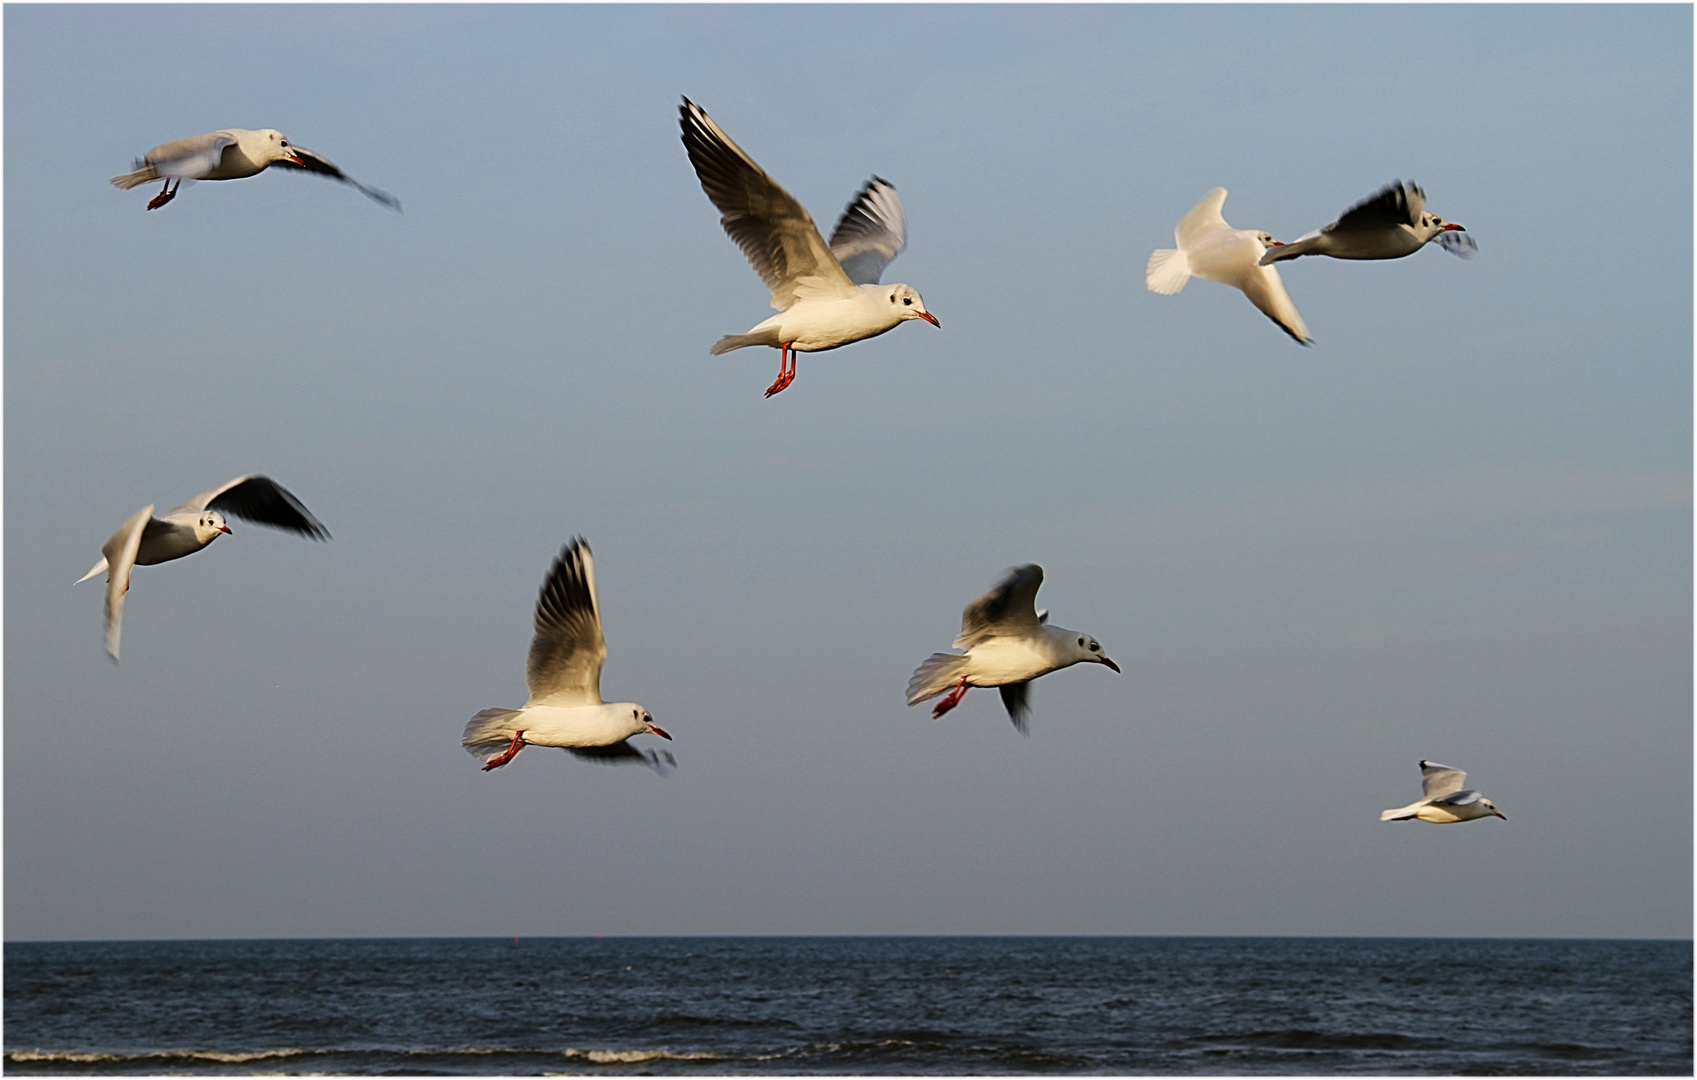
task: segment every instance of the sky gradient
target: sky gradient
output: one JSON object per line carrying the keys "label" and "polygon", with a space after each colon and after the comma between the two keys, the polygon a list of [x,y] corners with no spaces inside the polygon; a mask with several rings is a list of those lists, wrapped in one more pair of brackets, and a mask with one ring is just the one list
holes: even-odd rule
{"label": "sky gradient", "polygon": [[[1294,7],[310,7],[9,6],[5,14],[5,935],[6,939],[489,934],[1015,933],[1690,936],[1692,904],[1692,12],[1690,6]],[[679,96],[695,99],[826,227],[873,172],[900,188],[912,241],[884,278],[914,285],[940,320],[799,361],[796,384],[768,401],[775,351],[706,352],[767,316],[767,293],[719,226],[678,141]],[[609,651],[603,694],[642,703],[675,738],[676,774],[596,767],[539,747],[489,776],[457,744],[474,711],[521,705],[535,591],[560,544],[581,532],[594,548]],[[1177,297],[1144,290],[1144,262],[1210,187],[1227,186],[1226,220],[1294,240],[1400,176],[1480,242],[1471,262],[1432,247],[1393,263],[1301,259],[1280,270],[1317,343],[1301,349],[1230,288],[1195,280]],[[1072,668],[1035,683],[1029,741],[982,690],[940,722],[902,704],[906,678],[1007,566],[1040,562],[1053,621],[1094,635],[1125,672]],[[204,553],[135,572],[119,668],[102,653],[99,583],[71,587],[124,518],[255,471],[292,489],[335,535],[322,546],[242,522]],[[105,182],[154,144],[230,126],[274,128],[404,202],[397,215],[324,178],[285,173],[189,186],[163,211]],[[1447,827],[1377,821],[1417,797],[1421,757],[1455,765],[1509,817]]]}

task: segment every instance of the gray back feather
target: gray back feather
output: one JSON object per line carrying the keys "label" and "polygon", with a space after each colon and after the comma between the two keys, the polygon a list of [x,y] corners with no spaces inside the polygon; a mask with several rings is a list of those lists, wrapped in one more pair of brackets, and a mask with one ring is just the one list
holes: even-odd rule
{"label": "gray back feather", "polygon": [[998,636],[1022,636],[1033,632],[1040,626],[1035,607],[1035,596],[1043,580],[1043,569],[1036,564],[1026,564],[1011,570],[997,586],[968,605],[963,612],[960,632],[953,647],[969,649],[979,642]]}
{"label": "gray back feather", "polygon": [[830,238],[829,247],[851,281],[857,285],[877,284],[889,263],[906,248],[907,226],[904,209],[893,185],[875,174],[845,209]]}

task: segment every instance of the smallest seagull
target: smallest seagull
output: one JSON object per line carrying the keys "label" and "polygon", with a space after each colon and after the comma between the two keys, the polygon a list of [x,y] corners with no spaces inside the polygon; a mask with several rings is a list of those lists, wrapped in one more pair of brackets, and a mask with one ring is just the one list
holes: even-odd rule
{"label": "smallest seagull", "polygon": [[1381,821],[1417,819],[1434,823],[1451,823],[1492,816],[1507,820],[1493,802],[1475,790],[1463,790],[1466,772],[1423,759],[1420,763],[1423,776],[1423,799],[1404,807],[1382,811]]}
{"label": "smallest seagull", "polygon": [[1350,260],[1387,260],[1409,256],[1434,240],[1448,252],[1467,259],[1477,252],[1477,243],[1460,224],[1447,221],[1424,209],[1424,193],[1417,183],[1398,181],[1346,211],[1338,220],[1300,238],[1267,251],[1259,260],[1262,267],[1307,255],[1321,255]]}
{"label": "smallest seagull", "polygon": [[276,129],[227,129],[159,145],[135,162],[135,171],[111,178],[111,184],[125,190],[160,179],[164,186],[146,206],[147,210],[159,209],[174,199],[183,181],[240,179],[253,176],[274,165],[289,169],[318,173],[349,184],[373,200],[399,212],[400,201],[385,191],[365,186],[343,173],[337,166],[310,151],[294,145]]}
{"label": "smallest seagull", "polygon": [[1035,610],[1035,596],[1043,580],[1043,569],[1034,563],[1012,569],[996,587],[965,607],[960,631],[952,647],[967,650],[966,654],[934,653],[911,676],[907,689],[909,707],[950,690],[933,709],[932,718],[940,718],[960,703],[969,686],[997,687],[1016,730],[1026,736],[1030,680],[1084,661],[1094,662],[1121,671],[1092,636],[1046,624],[1048,612]]}
{"label": "smallest seagull", "polygon": [[1175,230],[1176,249],[1158,249],[1151,254],[1146,267],[1146,287],[1160,295],[1178,294],[1192,276],[1238,288],[1264,314],[1301,345],[1310,345],[1313,340],[1275,269],[1265,265],[1264,253],[1281,248],[1280,242],[1264,231],[1232,229],[1221,215],[1227,191],[1216,187],[1180,221]]}
{"label": "smallest seagull", "polygon": [[670,740],[671,736],[653,723],[649,710],[632,702],[602,703],[598,681],[606,654],[591,552],[581,536],[566,545],[553,563],[539,593],[534,616],[535,629],[526,670],[530,696],[523,709],[488,708],[477,713],[465,726],[461,745],[490,771],[507,764],[527,745],[558,747],[584,759],[610,764],[640,763],[661,773],[677,763],[670,753],[639,750],[627,741],[631,736],[648,733]]}
{"label": "smallest seagull", "polygon": [[104,571],[108,573],[105,603],[106,647],[112,661],[117,662],[125,596],[134,566],[159,564],[199,552],[220,535],[231,533],[223,514],[289,531],[317,540],[329,540],[329,533],[293,494],[264,475],[246,475],[201,494],[157,519],[152,516],[154,505],[144,507],[123,524],[102,548],[103,557],[76,585]]}

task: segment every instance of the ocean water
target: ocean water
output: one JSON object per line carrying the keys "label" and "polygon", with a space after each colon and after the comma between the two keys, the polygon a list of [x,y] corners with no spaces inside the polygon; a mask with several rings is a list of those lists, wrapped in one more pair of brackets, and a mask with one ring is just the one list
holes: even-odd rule
{"label": "ocean water", "polygon": [[1466,939],[806,937],[802,938],[439,939],[10,943],[4,951],[4,1061],[7,1074],[661,1074],[1490,1074],[1691,1075],[1693,1067],[1691,942]]}

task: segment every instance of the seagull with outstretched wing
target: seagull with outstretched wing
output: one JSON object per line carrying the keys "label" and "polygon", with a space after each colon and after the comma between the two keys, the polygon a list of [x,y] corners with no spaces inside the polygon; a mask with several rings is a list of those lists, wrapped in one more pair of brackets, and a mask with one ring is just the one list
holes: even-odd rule
{"label": "seagull with outstretched wing", "polygon": [[160,179],[164,186],[147,205],[147,210],[159,209],[174,199],[183,181],[240,179],[253,176],[274,165],[282,168],[319,173],[349,184],[373,200],[399,211],[400,201],[388,193],[359,183],[323,157],[294,145],[276,129],[227,129],[204,135],[189,137],[155,147],[135,163],[135,171],[111,178],[111,184],[125,190]]}
{"label": "seagull with outstretched wing", "polygon": [[264,475],[246,475],[203,493],[158,518],[153,517],[154,504],[144,507],[124,523],[102,548],[103,557],[76,585],[104,571],[108,573],[105,606],[106,648],[113,661],[117,662],[124,604],[134,566],[168,562],[200,551],[221,535],[230,533],[225,514],[295,533],[316,540],[329,540],[329,533],[292,493]]}
{"label": "seagull with outstretched wing", "polygon": [[573,538],[554,561],[540,591],[534,614],[535,629],[526,670],[530,696],[522,709],[491,708],[480,711],[465,726],[461,745],[489,771],[508,764],[526,745],[560,747],[583,759],[612,764],[640,762],[660,772],[676,763],[670,753],[638,749],[627,742],[631,736],[648,733],[670,740],[672,736],[654,724],[648,710],[632,702],[603,703],[598,682],[606,654],[591,552],[583,538]]}
{"label": "seagull with outstretched wing", "polygon": [[940,327],[916,290],[904,284],[879,285],[883,270],[907,245],[907,222],[896,188],[875,175],[846,208],[827,245],[805,208],[760,168],[701,108],[685,97],[680,108],[683,143],[708,198],[722,213],[721,222],[771,292],[771,307],[781,312],[743,334],[723,336],[710,350],[714,355],[749,346],[764,345],[781,349],[779,376],[765,393],[768,398],[789,386],[795,377],[795,352],[828,350],[885,333],[906,320],[921,319]]}
{"label": "seagull with outstretched wing", "polygon": [[1028,735],[1029,683],[1035,678],[1080,662],[1098,662],[1119,673],[1120,667],[1104,654],[1098,642],[1088,635],[1047,624],[1047,612],[1035,609],[1035,596],[1043,580],[1043,569],[1034,563],[1012,569],[997,586],[968,605],[963,611],[960,631],[952,647],[967,650],[964,654],[934,653],[912,674],[906,691],[909,706],[950,691],[933,709],[932,718],[939,718],[959,704],[970,686],[997,687],[1013,724],[1022,735]]}
{"label": "seagull with outstretched wing", "polygon": [[1433,823],[1452,823],[1492,816],[1507,820],[1491,800],[1475,790],[1464,790],[1466,772],[1423,759],[1420,763],[1423,777],[1423,798],[1405,807],[1382,811],[1381,821],[1416,819]]}
{"label": "seagull with outstretched wing", "polygon": [[1397,181],[1347,210],[1338,220],[1286,244],[1268,250],[1259,260],[1265,266],[1310,254],[1350,260],[1385,260],[1406,257],[1421,249],[1426,243],[1434,241],[1451,253],[1467,259],[1477,252],[1478,244],[1459,223],[1449,222],[1425,209],[1423,191],[1417,183]]}
{"label": "seagull with outstretched wing", "polygon": [[1216,187],[1180,221],[1175,231],[1176,248],[1155,250],[1146,266],[1146,288],[1160,295],[1173,295],[1181,291],[1192,276],[1238,288],[1264,314],[1301,345],[1310,345],[1313,340],[1275,269],[1260,264],[1266,251],[1279,249],[1280,243],[1266,232],[1231,228],[1221,214],[1228,191]]}

